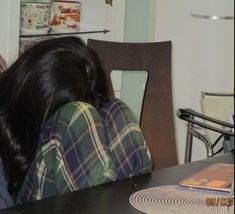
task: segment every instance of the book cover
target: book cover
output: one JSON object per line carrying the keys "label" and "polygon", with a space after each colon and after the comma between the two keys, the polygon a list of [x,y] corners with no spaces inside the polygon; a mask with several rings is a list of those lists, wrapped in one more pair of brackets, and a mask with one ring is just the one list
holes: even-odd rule
{"label": "book cover", "polygon": [[224,191],[229,192],[231,191],[232,185],[234,178],[234,164],[215,163],[208,167],[204,169],[199,171],[188,178],[183,180],[179,182],[180,185],[190,187],[200,188],[207,189]]}

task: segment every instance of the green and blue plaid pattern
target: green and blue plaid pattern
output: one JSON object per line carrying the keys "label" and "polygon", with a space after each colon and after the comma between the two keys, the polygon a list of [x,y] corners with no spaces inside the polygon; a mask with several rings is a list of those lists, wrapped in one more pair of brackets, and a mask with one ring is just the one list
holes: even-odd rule
{"label": "green and blue plaid pattern", "polygon": [[94,107],[89,104],[81,102],[75,102],[67,104],[62,107],[54,114],[50,118],[45,125],[41,134],[35,158],[32,163],[28,171],[18,196],[19,203],[40,199],[97,185],[118,180],[151,171],[152,165],[150,154],[139,126],[136,122],[132,113],[126,105],[118,99],[113,98],[108,100],[98,112]]}
{"label": "green and blue plaid pattern", "polygon": [[5,174],[3,168],[1,157],[0,158],[0,210],[6,208],[13,206],[13,202],[11,197],[8,191],[7,190],[7,182],[5,176]]}
{"label": "green and blue plaid pattern", "polygon": [[116,99],[112,99],[111,101],[105,103],[99,112],[102,119],[105,130],[106,139],[108,147],[110,150],[110,154],[115,166],[117,177],[117,179],[121,179],[125,178],[130,177],[137,174],[148,172],[150,171],[150,154],[141,131],[139,125],[135,119],[133,114],[127,106],[120,100]]}

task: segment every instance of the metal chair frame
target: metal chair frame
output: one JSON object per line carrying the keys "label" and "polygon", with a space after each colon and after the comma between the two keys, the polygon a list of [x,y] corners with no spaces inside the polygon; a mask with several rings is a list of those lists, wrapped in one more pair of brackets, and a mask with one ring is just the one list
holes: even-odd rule
{"label": "metal chair frame", "polygon": [[[178,109],[177,114],[179,118],[188,122],[187,125],[186,143],[185,152],[185,156],[184,163],[191,162],[192,151],[193,137],[195,137],[203,142],[206,148],[207,153],[207,157],[210,157],[215,155],[223,150],[223,148],[222,147],[219,151],[215,152],[213,148],[219,141],[222,137],[229,136],[233,136],[234,138],[234,132],[232,132],[232,129],[234,129],[234,124],[231,124],[199,113],[191,109],[186,108],[184,109]],[[205,136],[197,131],[198,127],[201,127],[221,134],[216,140],[213,144],[206,136]],[[205,121],[209,121],[213,123],[214,124],[222,125],[224,127],[230,129],[228,130],[227,130],[215,127],[212,125],[208,125],[200,121],[198,121],[198,119],[202,119]]]}

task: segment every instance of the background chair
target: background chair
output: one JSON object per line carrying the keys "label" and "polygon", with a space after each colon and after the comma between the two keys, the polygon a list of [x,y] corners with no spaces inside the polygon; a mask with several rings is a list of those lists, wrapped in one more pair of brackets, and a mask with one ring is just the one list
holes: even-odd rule
{"label": "background chair", "polygon": [[[187,125],[187,131],[185,153],[185,163],[191,161],[193,142],[194,137],[200,140],[200,142],[203,142],[206,148],[207,153],[207,157],[213,156],[222,152],[226,152],[234,149],[234,121],[232,121],[232,116],[234,113],[234,93],[217,93],[201,92],[201,109],[202,113],[197,112],[191,109],[179,109],[177,113],[178,117],[188,122]],[[228,145],[224,149],[225,143]]]}
{"label": "background chair", "polygon": [[171,41],[164,42],[144,43],[124,43],[103,41],[88,39],[88,45],[97,52],[104,68],[108,75],[109,83],[109,95],[114,96],[110,75],[113,70],[144,71],[148,71],[148,76],[142,106],[140,120],[140,125],[151,153],[154,163],[155,169],[163,168],[175,165],[177,164],[177,158],[174,127],[172,97],[171,72]]}
{"label": "background chair", "polygon": [[[203,91],[201,93],[201,113],[205,115],[226,122],[234,123],[232,120],[232,116],[234,113],[234,94],[232,93],[214,93]],[[206,129],[205,130],[205,134],[211,142],[215,142],[218,138],[220,134],[210,130]],[[220,151],[222,147],[222,143],[223,139],[217,141],[217,143],[213,145],[214,151],[216,151],[220,152]],[[217,124],[213,124],[218,128],[225,128],[222,126]],[[206,124],[211,125],[212,125],[210,121],[205,121]]]}

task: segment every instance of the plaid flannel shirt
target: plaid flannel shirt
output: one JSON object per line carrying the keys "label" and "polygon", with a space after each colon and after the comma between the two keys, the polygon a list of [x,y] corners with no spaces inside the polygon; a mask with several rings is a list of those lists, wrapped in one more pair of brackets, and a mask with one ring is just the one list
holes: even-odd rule
{"label": "plaid flannel shirt", "polygon": [[0,210],[4,208],[5,208],[13,206],[13,202],[11,197],[8,191],[7,190],[7,183],[6,181],[4,172],[1,157],[0,160]]}
{"label": "plaid flannel shirt", "polygon": [[0,73],[4,71],[6,68],[7,67],[6,62],[2,56],[0,54]]}
{"label": "plaid flannel shirt", "polygon": [[132,113],[126,105],[118,99],[113,98],[103,104],[99,112],[89,104],[81,102],[75,102],[67,104],[62,107],[49,119],[45,125],[40,138],[35,158],[32,163],[28,171],[18,196],[19,203],[40,199],[97,185],[118,180],[151,171],[152,167],[152,163],[150,154],[142,133],[137,122],[136,122]]}

